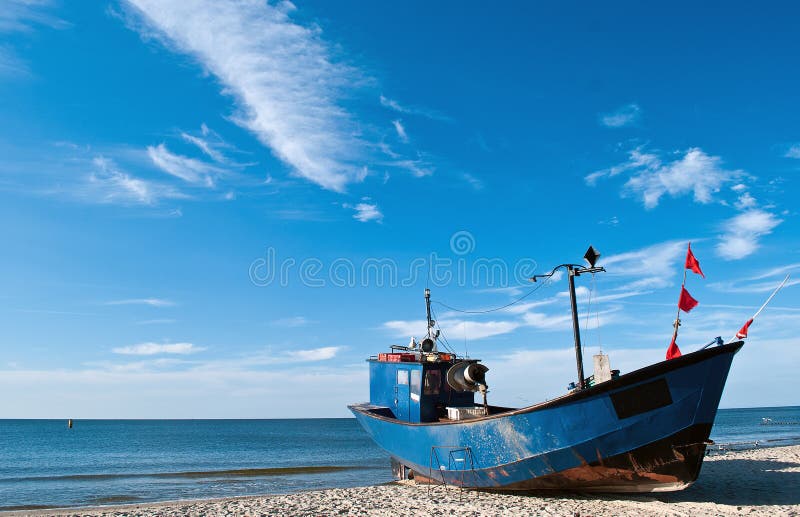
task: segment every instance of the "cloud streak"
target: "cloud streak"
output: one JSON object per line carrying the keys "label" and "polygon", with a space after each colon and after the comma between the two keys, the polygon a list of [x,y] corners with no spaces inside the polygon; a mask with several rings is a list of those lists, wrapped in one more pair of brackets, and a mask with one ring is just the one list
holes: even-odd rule
{"label": "cloud streak", "polygon": [[224,92],[234,97],[240,109],[233,120],[249,130],[297,175],[330,190],[343,191],[348,183],[362,181],[365,174],[360,164],[364,144],[359,138],[351,116],[340,105],[344,88],[355,84],[358,75],[353,69],[333,61],[329,47],[323,40],[319,29],[305,27],[292,21],[289,15],[291,3],[274,6],[262,1],[218,2],[211,0],[129,0],[144,22],[138,29],[146,36],[154,35],[174,49],[192,56],[223,85]]}
{"label": "cloud streak", "polygon": [[[226,157],[217,149],[222,143],[218,135],[212,131],[204,124],[201,125],[201,136],[197,136],[186,132],[181,132],[180,136],[185,141],[195,146],[214,161],[220,163],[227,163]],[[212,134],[215,140],[215,142],[208,138]]]}
{"label": "cloud streak", "polygon": [[68,27],[70,24],[46,12],[46,9],[52,5],[52,2],[48,0],[5,0],[0,11],[0,32],[27,32],[31,30],[37,25],[42,25],[57,29]]}
{"label": "cloud streak", "polygon": [[[4,33],[28,33],[41,26],[57,29],[67,28],[71,25],[47,12],[53,3],[48,0],[4,0],[0,6],[0,36]],[[20,77],[29,75],[30,73],[27,63],[20,59],[10,47],[0,46],[0,76]]]}
{"label": "cloud streak", "polygon": [[168,185],[135,177],[120,169],[113,160],[98,155],[92,161],[95,170],[88,175],[85,187],[78,195],[94,202],[107,203],[154,205],[163,199],[179,199],[188,197],[176,189]]}
{"label": "cloud streak", "polygon": [[380,104],[385,107],[398,113],[425,117],[426,118],[443,122],[452,122],[452,118],[437,111],[416,106],[405,106],[394,100],[381,95],[379,98]]}
{"label": "cloud streak", "polygon": [[26,63],[21,60],[9,49],[4,47],[0,47],[0,76],[14,77],[27,76],[30,72]]}
{"label": "cloud streak", "polygon": [[405,143],[409,143],[409,138],[407,134],[404,126],[401,120],[393,120],[392,122],[399,139]]}
{"label": "cloud streak", "polygon": [[106,305],[145,305],[153,307],[170,307],[176,305],[174,302],[166,299],[156,298],[140,298],[136,299],[131,299],[117,300],[106,302]]}
{"label": "cloud streak", "polygon": [[191,343],[182,342],[178,343],[170,343],[162,344],[149,342],[134,345],[114,348],[112,351],[117,354],[126,355],[147,356],[165,354],[174,354],[183,355],[195,353],[205,349],[201,347],[197,347]]}
{"label": "cloud streak", "polygon": [[212,165],[196,159],[176,154],[168,150],[164,143],[157,146],[147,146],[147,152],[148,156],[154,165],[166,173],[192,184],[199,184],[208,187],[213,187],[215,184],[215,177],[223,173],[223,170]]}
{"label": "cloud streak", "polygon": [[634,125],[639,121],[641,113],[640,107],[636,103],[631,103],[620,108],[608,114],[601,115],[600,122],[603,126],[611,128],[619,128]]}

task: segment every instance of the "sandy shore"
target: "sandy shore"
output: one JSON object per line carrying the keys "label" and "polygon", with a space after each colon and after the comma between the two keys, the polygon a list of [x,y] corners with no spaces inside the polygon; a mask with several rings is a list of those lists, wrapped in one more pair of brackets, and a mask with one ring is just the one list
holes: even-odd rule
{"label": "sandy shore", "polygon": [[706,457],[698,483],[681,492],[640,495],[600,495],[549,493],[523,496],[460,491],[456,488],[395,485],[371,486],[347,489],[335,489],[286,495],[236,498],[232,499],[117,506],[99,508],[26,512],[13,512],[3,515],[79,515],[102,516],[159,515],[167,516],[190,515],[249,516],[268,515],[303,515],[312,516],[345,515],[423,515],[486,516],[492,515],[599,516],[679,515],[696,517],[710,515],[800,515],[800,445],[732,452]]}

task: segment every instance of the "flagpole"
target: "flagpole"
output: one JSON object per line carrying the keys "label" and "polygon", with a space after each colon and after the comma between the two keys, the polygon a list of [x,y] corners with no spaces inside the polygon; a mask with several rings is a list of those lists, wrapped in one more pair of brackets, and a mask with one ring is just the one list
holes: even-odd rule
{"label": "flagpole", "polygon": [[778,292],[782,289],[789,279],[791,275],[787,274],[783,281],[781,283],[772,293],[751,319],[755,319],[766,307]]}
{"label": "flagpole", "polygon": [[680,305],[680,301],[683,290],[685,287],[685,282],[687,277],[687,273],[688,269],[684,268],[684,272],[681,291],[681,294],[679,294],[678,308],[677,310],[676,319],[674,323],[674,329],[672,341],[675,342],[678,332],[678,328],[680,324],[680,312],[681,310]]}
{"label": "flagpole", "polygon": [[[776,288],[762,305],[750,319],[751,322],[761,313],[775,296],[785,285],[791,276],[788,273],[779,286]],[[732,342],[739,337],[735,335],[728,342]]]}

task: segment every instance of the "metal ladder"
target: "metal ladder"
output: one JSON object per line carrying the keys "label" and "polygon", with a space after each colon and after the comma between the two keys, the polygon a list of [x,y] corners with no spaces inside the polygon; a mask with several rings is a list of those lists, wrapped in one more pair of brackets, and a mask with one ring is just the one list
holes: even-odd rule
{"label": "metal ladder", "polygon": [[[468,446],[432,446],[429,459],[428,494],[430,495],[431,486],[436,480],[433,474],[435,470],[441,477],[441,482],[435,484],[447,487],[448,483],[444,473],[447,471],[460,471],[460,479],[458,485],[460,489],[460,494],[463,494],[465,474],[469,472],[472,476],[473,483],[477,478],[475,470],[475,463],[471,448]],[[440,455],[440,450],[447,450],[447,462],[446,467]],[[436,467],[434,470],[434,462]]]}

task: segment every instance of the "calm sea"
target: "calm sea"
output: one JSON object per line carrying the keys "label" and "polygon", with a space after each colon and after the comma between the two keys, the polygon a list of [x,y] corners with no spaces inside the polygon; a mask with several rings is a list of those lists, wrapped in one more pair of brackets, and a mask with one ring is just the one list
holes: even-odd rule
{"label": "calm sea", "polygon": [[[290,492],[320,488],[357,486],[391,481],[388,457],[374,445],[353,419],[306,419],[302,420],[237,420],[123,421],[77,420],[70,431],[63,420],[0,420],[0,509],[112,504],[134,502],[225,497]],[[741,447],[800,443],[800,407],[720,410],[712,434],[714,441]]]}

